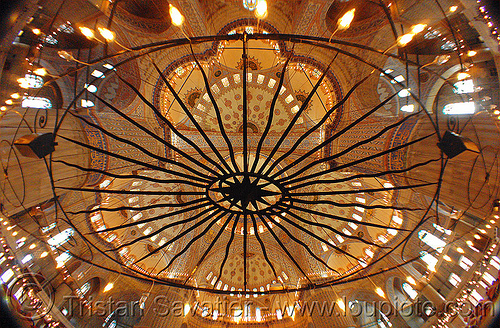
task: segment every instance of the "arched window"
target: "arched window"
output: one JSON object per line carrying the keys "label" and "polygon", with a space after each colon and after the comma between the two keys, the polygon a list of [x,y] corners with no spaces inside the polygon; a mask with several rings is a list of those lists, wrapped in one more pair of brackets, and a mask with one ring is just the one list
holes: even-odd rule
{"label": "arched window", "polygon": [[[354,301],[349,301],[349,307],[353,313],[360,313],[360,316],[358,316],[359,323],[361,327],[384,328],[389,328],[394,326],[386,315],[375,308],[373,302],[360,301],[356,300]],[[359,311],[362,309],[364,311]]]}
{"label": "arched window", "polygon": [[37,97],[29,96],[23,99],[22,103],[22,107],[36,108],[43,109],[47,109],[52,108],[52,104],[50,100],[46,98],[41,97]]}
{"label": "arched window", "polygon": [[86,282],[82,287],[78,289],[78,292],[79,296],[85,296],[88,292],[90,290],[91,284],[90,282]]}
{"label": "arched window", "polygon": [[402,288],[405,293],[413,300],[418,296],[418,292],[408,283],[404,282],[403,284],[402,282]]}
{"label": "arched window", "polygon": [[446,242],[435,236],[427,231],[423,230],[420,230],[418,234],[419,238],[426,244],[441,253],[446,245]]}
{"label": "arched window", "polygon": [[427,263],[428,270],[435,271],[435,267],[438,261],[438,259],[433,256],[425,251],[421,251],[420,253],[420,257],[423,261]]}
{"label": "arched window", "polygon": [[73,236],[74,232],[73,228],[69,228],[59,233],[51,238],[47,240],[47,242],[51,247],[52,249],[56,248],[61,245],[68,241],[71,236]]}
{"label": "arched window", "polygon": [[457,103],[450,103],[444,106],[443,108],[443,112],[444,114],[453,115],[474,114],[475,112],[475,103],[473,102],[459,102]]}
{"label": "arched window", "polygon": [[44,82],[42,77],[36,75],[30,74],[26,74],[24,78],[19,79],[20,86],[25,89],[34,88],[40,88],[43,86]]}
{"label": "arched window", "polygon": [[475,88],[474,85],[473,80],[469,79],[465,79],[457,82],[453,84],[454,87],[453,92],[457,94],[471,93],[475,92]]}

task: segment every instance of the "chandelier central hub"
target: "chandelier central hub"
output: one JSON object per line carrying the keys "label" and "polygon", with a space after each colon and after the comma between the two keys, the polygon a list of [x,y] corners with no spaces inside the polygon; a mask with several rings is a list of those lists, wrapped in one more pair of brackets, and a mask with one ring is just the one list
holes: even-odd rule
{"label": "chandelier central hub", "polygon": [[281,200],[283,193],[282,188],[276,183],[256,174],[248,173],[235,173],[220,179],[211,185],[208,189],[208,194],[212,201],[229,210],[237,212],[254,213],[259,212],[274,205]]}

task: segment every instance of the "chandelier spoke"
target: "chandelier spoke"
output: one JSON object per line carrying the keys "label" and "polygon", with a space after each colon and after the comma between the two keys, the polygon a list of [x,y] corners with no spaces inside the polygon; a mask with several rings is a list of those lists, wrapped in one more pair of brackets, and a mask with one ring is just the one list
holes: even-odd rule
{"label": "chandelier spoke", "polygon": [[127,121],[146,133],[154,139],[160,142],[169,148],[182,156],[187,159],[194,164],[217,176],[219,173],[186,153],[158,136],[151,131],[123,113],[120,110],[97,95],[94,96],[98,99],[114,112]]}
{"label": "chandelier spoke", "polygon": [[[154,67],[157,72],[160,76],[163,82],[171,92],[177,102],[181,107],[187,116],[194,125],[200,134],[207,143],[212,151],[217,157],[220,161],[227,169],[229,171],[226,171],[215,161],[204,152],[201,149],[198,145],[188,138],[183,136],[179,136],[197,150],[200,155],[214,165],[219,168],[223,174],[227,174],[228,172],[232,172],[231,168],[224,159],[211,140],[182,100],[171,84],[163,73],[158,67],[154,61],[152,61]],[[165,118],[162,114],[158,112],[157,115],[160,115],[163,121],[170,122],[169,120]],[[157,111],[156,107],[152,106],[156,109]]]}

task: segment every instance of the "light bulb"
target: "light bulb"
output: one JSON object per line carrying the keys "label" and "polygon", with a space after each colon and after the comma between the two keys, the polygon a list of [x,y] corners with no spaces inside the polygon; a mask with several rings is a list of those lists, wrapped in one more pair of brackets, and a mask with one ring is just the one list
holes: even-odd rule
{"label": "light bulb", "polygon": [[43,68],[38,68],[33,71],[33,73],[40,76],[44,76],[48,74],[47,73],[46,69],[42,67]]}
{"label": "light bulb", "polygon": [[344,14],[338,21],[338,29],[340,30],[344,30],[348,29],[354,17],[355,11],[355,7]]}
{"label": "light bulb", "polygon": [[4,102],[8,105],[12,105],[13,104],[13,100],[11,99],[9,99]]}
{"label": "light bulb", "polygon": [[60,50],[59,52],[58,50],[58,55],[62,58],[69,61],[74,60],[74,58],[72,54],[66,51],[62,50]]}
{"label": "light bulb", "polygon": [[383,298],[385,298],[385,294],[383,290],[379,287],[378,286],[375,290],[378,295]]}
{"label": "light bulb", "polygon": [[411,31],[413,34],[417,34],[423,31],[427,26],[427,24],[418,24],[411,26]]}
{"label": "light bulb", "polygon": [[12,95],[11,93],[11,98],[15,99],[19,99],[20,97],[19,93],[13,93]]}
{"label": "light bulb", "polygon": [[476,55],[477,53],[477,52],[473,50],[469,50],[467,53],[467,56],[472,57]]}
{"label": "light bulb", "polygon": [[449,9],[449,11],[453,13],[454,12],[458,9],[458,6],[454,5],[455,6],[451,6]]}
{"label": "light bulb", "polygon": [[33,28],[35,29],[32,29],[33,34],[38,35],[40,35],[41,34],[41,30],[37,28]]}
{"label": "light bulb", "polygon": [[451,57],[450,55],[441,55],[436,57],[436,61],[438,65],[441,65],[447,62],[448,62]]}
{"label": "light bulb", "polygon": [[111,283],[109,283],[104,287],[103,292],[106,292],[110,290],[114,287],[114,284],[110,282]]}
{"label": "light bulb", "polygon": [[176,7],[170,4],[169,5],[169,14],[171,18],[172,24],[178,27],[180,27],[184,22],[184,17]]}
{"label": "light bulb", "polygon": [[458,80],[462,80],[466,79],[470,77],[470,74],[469,74],[465,72],[461,72],[457,74],[457,78]]}
{"label": "light bulb", "polygon": [[261,0],[259,1],[258,2],[255,10],[255,14],[258,19],[262,19],[266,18],[268,13],[267,10],[267,1],[265,0]]}
{"label": "light bulb", "polygon": [[406,279],[410,284],[415,285],[416,285],[416,282],[414,278],[410,276],[407,276],[407,279]]}
{"label": "light bulb", "polygon": [[83,35],[89,39],[94,39],[95,37],[94,31],[91,29],[87,27],[79,27],[80,30]]}
{"label": "light bulb", "polygon": [[397,38],[397,44],[402,47],[408,44],[413,38],[414,34],[410,33],[406,34],[405,34]]}
{"label": "light bulb", "polygon": [[106,28],[98,27],[98,30],[101,35],[106,41],[110,42],[114,40],[115,38],[115,33],[110,30]]}

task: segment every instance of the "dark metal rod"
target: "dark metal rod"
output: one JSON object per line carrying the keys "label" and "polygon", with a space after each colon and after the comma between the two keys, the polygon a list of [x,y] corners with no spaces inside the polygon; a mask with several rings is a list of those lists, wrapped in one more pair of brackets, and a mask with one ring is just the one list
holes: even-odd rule
{"label": "dark metal rod", "polygon": [[[309,230],[303,227],[295,222],[284,217],[283,216],[283,220],[294,226],[312,237],[328,245],[333,248],[337,251],[347,256],[348,257],[355,259],[356,261],[360,260],[355,256],[335,245],[334,245],[327,240],[313,233]],[[297,215],[288,209],[284,208],[283,210],[287,213],[296,218],[298,218],[298,215]],[[336,270],[329,268],[332,270],[336,271]]]}
{"label": "dark metal rod", "polygon": [[[187,159],[194,164],[195,164],[218,177],[219,173],[208,166],[204,164],[188,154],[177,147],[173,146],[172,144],[161,138],[147,128],[136,122],[136,121],[129,117],[120,110],[100,97],[95,93],[95,97],[105,104],[109,108],[118,115],[141,130],[145,132],[150,136],[164,145],[177,153]],[[175,165],[181,166],[181,162]]]}
{"label": "dark metal rod", "polygon": [[274,267],[268,256],[265,245],[261,238],[259,234],[258,228],[254,214],[250,214],[253,224],[255,235],[260,245],[262,252],[263,255],[267,263],[270,267],[274,275],[276,280],[278,281],[278,276]]}
{"label": "dark metal rod", "polygon": [[[338,230],[334,228],[329,225],[321,223],[308,220],[301,217],[293,213],[294,214],[289,214],[291,215],[297,219],[297,220],[306,224],[318,227],[329,230],[334,233],[338,234],[346,238],[350,239],[354,239],[373,246],[380,247],[380,246],[370,241],[364,239],[360,237],[352,235],[348,235],[343,232]],[[281,216],[283,219],[293,225],[296,225],[296,223],[287,219],[285,216]],[[287,207],[283,206],[278,207],[284,211]],[[278,216],[280,214],[277,212],[273,211],[273,215],[274,214]],[[291,211],[287,211],[286,213],[292,213]]]}
{"label": "dark metal rod", "polygon": [[[177,240],[183,237],[190,232],[205,223],[211,218],[211,214],[210,213],[207,217],[201,220],[190,227],[184,231],[180,233],[173,238],[168,241],[163,245],[157,248],[151,252],[143,256],[139,259],[134,262],[134,264],[135,264],[153,255]],[[201,216],[210,211],[214,209],[208,209],[199,213],[196,217],[196,218]],[[154,234],[156,234],[164,230],[166,228],[164,227],[154,232]],[[213,212],[218,214],[221,210],[217,209]],[[145,237],[149,237],[152,235],[147,235],[149,236],[143,236]],[[190,219],[192,221],[194,217]]]}
{"label": "dark metal rod", "polygon": [[[178,166],[196,175],[196,176],[193,176],[174,171],[171,170],[170,174],[190,178],[196,180],[200,180],[204,182],[210,182],[211,177],[203,174],[187,165],[174,161],[162,156],[157,155],[148,150],[136,143],[127,139],[118,136],[108,131],[99,125],[92,122],[80,115],[71,114],[75,117],[79,118],[89,125],[95,128],[114,139],[121,142],[134,147],[139,150],[143,153],[157,160]],[[198,176],[206,177],[205,179],[201,179],[197,177]]]}
{"label": "dark metal rod", "polygon": [[[295,265],[298,269],[304,276],[309,282],[312,286],[313,285],[315,284],[313,283],[305,272],[290,252],[285,246],[280,239],[275,233],[264,218],[265,217],[261,217],[261,219],[264,224],[273,237],[279,245],[285,252],[289,258]],[[269,216],[265,215],[263,215],[267,217]],[[269,220],[271,221],[270,217]]]}
{"label": "dark metal rod", "polygon": [[219,274],[214,285],[216,285],[220,279],[223,271],[224,266],[228,258],[230,248],[235,236],[236,228],[241,214],[237,214],[236,218],[233,223],[233,226],[231,230],[230,238],[226,246],[225,251],[224,257],[220,267]]}
{"label": "dark metal rod", "polygon": [[[226,171],[215,161],[210,157],[194,142],[189,138],[179,131],[177,129],[169,120],[165,118],[157,108],[134,86],[127,81],[116,74],[120,80],[129,86],[136,94],[148,107],[152,109],[159,119],[168,126],[170,130],[192,147],[205,159],[218,168],[221,172],[226,173]],[[167,86],[171,86],[167,79],[165,77],[164,81]],[[185,105],[181,100],[178,104],[185,107]],[[178,97],[177,92],[176,94],[175,90],[171,92]],[[187,110],[186,114],[189,116],[192,114]],[[160,70],[161,74],[160,75],[163,80],[164,76]]]}
{"label": "dark metal rod", "polygon": [[286,69],[292,56],[290,55],[287,59],[281,71],[281,74],[277,88],[275,92],[269,108],[269,112],[268,119],[266,126],[261,136],[256,150],[255,159],[250,172],[255,172],[258,163],[260,152],[266,137],[269,132],[272,125],[274,114],[275,106],[281,89],[283,84],[285,75],[286,73]]}
{"label": "dark metal rod", "polygon": [[[197,187],[204,188],[207,186],[191,181],[176,179],[158,179],[140,175],[128,174],[123,175],[119,174],[111,173],[112,172],[97,169],[87,168],[61,160],[53,160],[54,163],[59,163],[63,164],[67,166],[73,167],[86,172],[93,172],[102,174],[111,177],[118,179],[134,179],[160,183],[175,183],[191,185]],[[197,177],[193,177],[187,176],[196,180]]]}
{"label": "dark metal rod", "polygon": [[[190,275],[185,281],[184,284],[186,284],[189,279],[193,277],[194,274],[201,264],[205,259],[208,254],[213,248],[213,247],[223,233],[235,214],[231,213],[228,217],[227,219],[219,230],[219,231],[205,251],[198,261]],[[226,215],[225,213],[222,215]]]}
{"label": "dark metal rod", "polygon": [[432,185],[436,185],[438,183],[425,183],[421,184],[402,186],[397,186],[385,188],[358,189],[348,190],[335,191],[315,192],[299,192],[289,193],[290,196],[300,196],[319,195],[328,196],[339,195],[343,195],[363,193],[367,192],[367,193],[387,191],[394,190],[402,190],[428,186]]}
{"label": "dark metal rod", "polygon": [[[247,90],[247,64],[248,66],[247,59],[247,53],[246,49],[247,45],[247,38],[248,34],[245,32],[243,35],[243,52],[242,56],[243,62],[243,89],[242,102],[243,110],[242,108],[243,114],[242,112],[243,118],[243,172],[248,172],[248,160],[249,162],[248,153],[248,129],[247,125],[248,117],[247,118],[248,113]],[[246,222],[246,217],[244,219]]]}
{"label": "dark metal rod", "polygon": [[[317,90],[323,81],[327,74],[331,66],[337,57],[339,53],[337,52],[324,71],[302,104],[298,112],[295,114],[285,130],[281,135],[275,146],[273,148],[269,156],[261,167],[258,173],[262,173],[266,165],[268,165],[272,158],[286,138],[303,112],[304,112],[313,96],[316,94]],[[272,170],[277,164],[276,162],[269,167],[264,175],[269,175]],[[283,156],[280,157],[283,158]]]}
{"label": "dark metal rod", "polygon": [[227,214],[223,212],[218,216],[211,221],[205,228],[205,229],[194,237],[190,239],[190,241],[185,245],[183,249],[173,256],[165,267],[160,270],[157,274],[160,274],[167,269],[172,265],[174,261],[187,251],[195,242],[206,234],[218,220],[222,218],[222,217]]}
{"label": "dark metal rod", "polygon": [[[113,227],[111,227],[92,233],[93,234],[97,234],[109,232],[121,229],[127,228],[141,224],[143,224],[179,215],[192,211],[202,208],[208,205],[208,203],[202,203],[191,207],[182,209],[177,211],[171,212],[153,217],[134,222],[128,223]],[[174,222],[170,224],[162,226],[162,228],[169,228],[181,224],[190,222],[194,217],[183,220]],[[148,235],[149,238],[152,235]]]}
{"label": "dark metal rod", "polygon": [[[352,128],[363,121],[372,114],[382,107],[395,96],[398,94],[394,92],[394,94],[387,98],[381,103],[363,115],[359,118],[352,122],[347,126],[336,133],[332,136],[328,138],[299,158],[272,176],[274,178],[285,172],[291,168],[297,165],[314,154],[315,152],[328,145],[339,137],[343,135],[347,132]],[[358,84],[351,88],[350,92],[355,90],[354,87],[361,85]],[[341,100],[344,101],[348,99],[347,95]],[[297,142],[294,146],[298,146]],[[288,156],[289,155],[287,151]]]}
{"label": "dark metal rod", "polygon": [[[196,129],[207,143],[212,151],[218,158],[221,163],[229,170],[225,171],[220,164],[216,162],[204,152],[191,140],[187,137],[183,135],[182,139],[189,143],[189,144],[199,152],[202,157],[208,160],[218,168],[225,174],[232,171],[230,167],[215,146],[206,133],[197,121],[194,116],[182,100],[171,84],[163,73],[158,67],[154,61],[152,61],[153,65],[163,81],[185,113],[194,125]],[[162,116],[164,121],[168,121],[167,119]]]}
{"label": "dark metal rod", "polygon": [[205,192],[185,191],[147,191],[143,190],[139,191],[125,190],[119,190],[101,189],[85,188],[67,187],[63,187],[55,186],[56,189],[70,190],[77,191],[87,192],[100,193],[121,194],[144,195],[205,195]]}
{"label": "dark metal rod", "polygon": [[340,179],[323,179],[319,181],[316,180],[307,182],[297,185],[290,187],[291,190],[317,184],[321,184],[338,183],[352,180],[357,179],[374,177],[378,177],[386,175],[390,175],[400,173],[408,172],[414,169],[428,164],[434,162],[441,160],[439,159],[435,159],[433,160],[429,160],[425,162],[418,163],[404,169],[395,170],[391,170],[374,173],[368,174],[359,174]]}
{"label": "dark metal rod", "polygon": [[[309,246],[299,239],[297,238],[287,229],[275,219],[271,216],[268,216],[269,219],[274,221],[272,222],[277,226],[283,231],[294,241],[301,246],[315,259],[319,262],[321,263],[327,268],[337,273],[339,272],[327,264],[324,260],[319,257],[311,250]],[[291,224],[297,228],[301,227],[298,229],[303,228],[299,225]],[[286,221],[290,223],[288,220],[284,220]],[[307,231],[309,230],[305,229],[303,229]]]}
{"label": "dark metal rod", "polygon": [[363,221],[359,221],[352,219],[335,215],[314,210],[300,207],[289,203],[288,207],[292,209],[319,216],[335,220],[347,222],[351,222],[356,224],[361,225],[384,229],[388,229],[388,228],[400,231],[410,231],[406,229],[389,226],[374,223]]}
{"label": "dark metal rod", "polygon": [[236,172],[240,172],[235,158],[235,153],[231,142],[225,130],[223,123],[223,118],[222,120],[220,109],[214,97],[206,74],[203,68],[199,62],[195,54],[191,43],[189,43],[192,56],[200,70],[201,71],[207,93],[213,105],[216,114],[220,132],[228,147],[229,152],[231,161]]}
{"label": "dark metal rod", "polygon": [[175,203],[166,203],[154,204],[146,206],[137,207],[131,206],[123,206],[112,208],[107,208],[99,207],[94,209],[88,210],[83,210],[74,212],[68,211],[67,213],[75,215],[78,214],[89,214],[94,213],[100,211],[109,212],[113,212],[125,210],[141,211],[146,210],[157,208],[167,208],[184,207],[194,205],[208,199],[204,198],[199,198],[188,202],[179,204]]}
{"label": "dark metal rod", "polygon": [[367,161],[396,151],[402,149],[426,139],[434,135],[436,133],[433,133],[426,136],[419,138],[407,143],[389,149],[367,157],[342,165],[335,167],[335,168],[311,174],[303,177],[299,177],[295,179],[290,181],[290,176],[278,180],[279,182],[289,184],[293,184],[302,181],[314,178],[336,171],[356,165]]}

